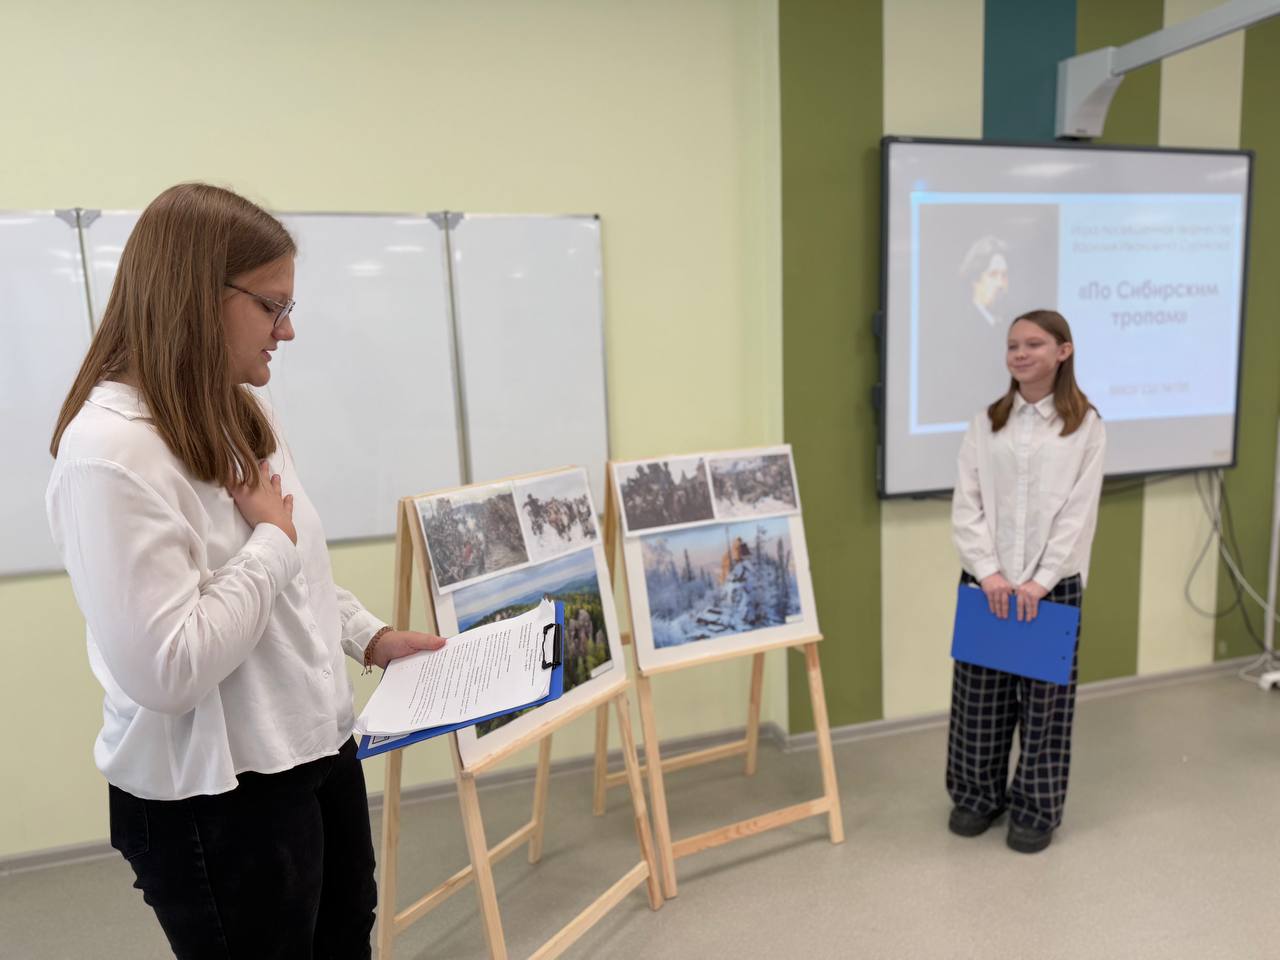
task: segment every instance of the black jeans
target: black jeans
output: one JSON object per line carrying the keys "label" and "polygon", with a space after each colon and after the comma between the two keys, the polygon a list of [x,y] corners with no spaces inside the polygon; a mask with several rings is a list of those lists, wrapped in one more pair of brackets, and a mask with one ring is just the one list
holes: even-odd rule
{"label": "black jeans", "polygon": [[173,801],[142,800],[111,785],[109,789],[111,843],[131,864],[146,903],[153,908],[178,960],[249,958],[369,958],[376,899],[373,850],[365,784],[353,739],[337,753],[276,774],[242,773],[237,788],[224,794]]}

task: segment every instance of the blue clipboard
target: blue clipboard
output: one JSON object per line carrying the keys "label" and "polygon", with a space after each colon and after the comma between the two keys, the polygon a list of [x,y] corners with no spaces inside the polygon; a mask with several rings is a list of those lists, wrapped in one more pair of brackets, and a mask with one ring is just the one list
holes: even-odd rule
{"label": "blue clipboard", "polygon": [[1016,606],[1011,599],[1009,619],[1000,619],[990,612],[985,594],[975,586],[963,584],[959,587],[951,655],[953,659],[1034,679],[1065,685],[1070,681],[1080,625],[1080,609],[1074,606],[1045,601],[1040,602],[1036,619],[1028,623],[1016,621]]}
{"label": "blue clipboard", "polygon": [[549,692],[544,698],[461,723],[428,728],[399,736],[361,736],[356,757],[361,760],[391,751],[401,749],[410,745],[513,713],[548,703],[561,697],[564,692],[564,669],[563,665],[564,633],[564,610],[562,601],[555,601],[556,627],[553,658],[549,668],[553,670]]}

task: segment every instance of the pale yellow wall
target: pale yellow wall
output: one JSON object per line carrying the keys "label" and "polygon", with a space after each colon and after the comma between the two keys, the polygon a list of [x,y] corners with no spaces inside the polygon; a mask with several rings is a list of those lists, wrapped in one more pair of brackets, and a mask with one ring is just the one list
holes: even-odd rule
{"label": "pale yellow wall", "polygon": [[[616,457],[781,440],[780,197],[776,4],[769,0],[559,0],[300,2],[194,4],[139,0],[92,4],[63,1],[8,6],[4,18],[6,53],[0,62],[0,209],[74,205],[137,208],[174,181],[199,178],[227,184],[279,210],[597,212],[603,216],[611,434]],[[105,787],[89,755],[99,722],[100,694],[84,661],[83,628],[64,576],[0,581],[0,607],[11,664],[0,680],[0,725],[28,745],[6,769],[0,795],[0,856],[100,839],[106,835]],[[655,685],[662,736],[697,734],[742,724],[747,688],[746,662],[660,678]],[[336,576],[384,617],[390,614],[391,549],[377,543],[333,549]],[[445,778],[450,772],[442,745],[410,751],[406,784]],[[765,718],[785,722],[785,675],[775,657],[765,692]],[[586,721],[557,738],[557,756],[586,752],[592,732]],[[381,784],[381,767],[367,768],[372,789]]]}
{"label": "pale yellow wall", "polygon": [[[1212,530],[1191,476],[1146,485],[1144,502],[1138,657],[1138,674],[1205,665],[1213,661],[1214,620],[1196,614],[1183,595],[1191,568]],[[1239,146],[1243,67],[1244,33],[1237,33],[1162,61],[1159,142],[1164,146],[1235,148]],[[1217,609],[1217,543],[1216,538],[1190,585],[1190,594],[1201,609]],[[1219,5],[1219,0],[1165,0],[1165,24],[1173,25]]]}
{"label": "pale yellow wall", "polygon": [[[883,700],[886,719],[946,709],[949,700],[951,668],[949,653],[959,563],[950,536],[948,502],[897,500],[882,504],[881,542],[883,619]],[[983,0],[884,0],[884,127],[886,134],[978,137],[982,136]]]}

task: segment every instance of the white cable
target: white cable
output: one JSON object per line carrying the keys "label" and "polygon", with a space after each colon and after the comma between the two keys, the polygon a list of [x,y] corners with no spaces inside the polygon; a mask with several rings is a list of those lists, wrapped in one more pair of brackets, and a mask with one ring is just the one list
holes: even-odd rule
{"label": "white cable", "polygon": [[[1222,487],[1224,480],[1222,471],[1213,471],[1211,475],[1218,483],[1216,503],[1203,490],[1198,472],[1194,478],[1195,486],[1205,512],[1213,528],[1192,569],[1192,575],[1202,560],[1214,535],[1218,537],[1219,551],[1233,579],[1267,614],[1280,621],[1276,614],[1247,581],[1231,553],[1222,529]],[[1255,671],[1265,671],[1271,668],[1276,655],[1274,651],[1264,651],[1236,674],[1239,679],[1252,683],[1256,682]],[[1204,613],[1189,596],[1190,577],[1186,594],[1189,603],[1198,612]]]}

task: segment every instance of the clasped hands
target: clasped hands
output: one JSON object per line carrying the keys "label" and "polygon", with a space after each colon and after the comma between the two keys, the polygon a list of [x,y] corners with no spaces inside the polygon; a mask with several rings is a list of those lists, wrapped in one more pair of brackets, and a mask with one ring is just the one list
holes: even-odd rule
{"label": "clasped hands", "polygon": [[1016,619],[1020,622],[1030,622],[1036,618],[1040,601],[1048,595],[1048,591],[1034,580],[1029,580],[1016,587],[1000,573],[995,573],[983,579],[980,583],[981,588],[986,596],[990,611],[1000,619],[1007,619],[1010,611],[1010,597],[1016,597]]}

